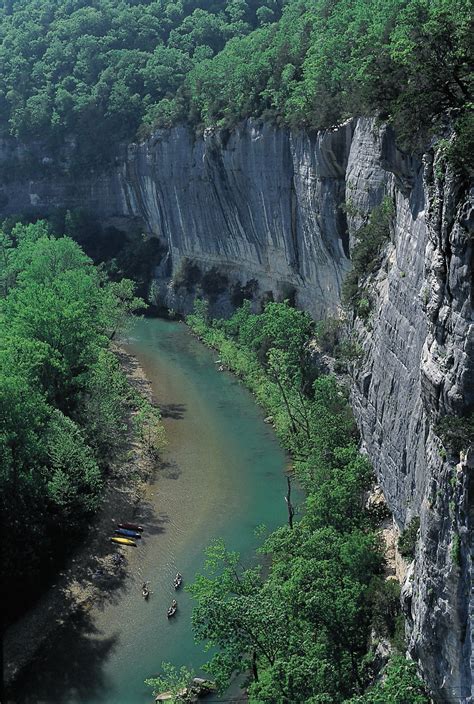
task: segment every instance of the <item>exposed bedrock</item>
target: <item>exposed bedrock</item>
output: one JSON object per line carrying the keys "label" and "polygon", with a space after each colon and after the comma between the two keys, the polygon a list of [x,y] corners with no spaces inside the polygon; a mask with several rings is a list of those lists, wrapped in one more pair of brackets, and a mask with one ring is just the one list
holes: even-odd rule
{"label": "exposed bedrock", "polygon": [[469,490],[469,474],[474,468],[472,452],[458,456],[443,447],[435,432],[436,422],[445,415],[463,414],[474,407],[474,332],[472,310],[473,199],[465,184],[456,179],[438,154],[426,153],[422,163],[399,157],[387,135],[379,143],[366,144],[364,161],[349,162],[346,180],[347,194],[364,214],[371,208],[370,193],[364,192],[364,183],[372,184],[372,192],[389,195],[395,203],[394,226],[382,266],[368,285],[368,295],[373,301],[373,314],[366,320],[356,319],[355,330],[365,353],[356,373],[352,396],[353,406],[365,445],[399,527],[403,529],[413,517],[419,517],[421,522],[414,564],[403,588],[405,614],[408,618],[410,654],[418,660],[438,702],[472,702],[470,595],[471,549],[473,530],[468,517],[474,497]]}
{"label": "exposed bedrock", "polygon": [[[387,195],[395,205],[394,225],[381,267],[366,285],[373,311],[366,320],[356,319],[353,328],[365,353],[354,375],[353,406],[362,437],[400,530],[414,517],[420,517],[420,535],[414,561],[402,590],[409,629],[409,652],[417,660],[438,702],[471,702],[471,627],[469,614],[471,558],[473,503],[472,456],[447,454],[435,432],[436,421],[445,414],[463,413],[473,405],[474,390],[472,304],[472,204],[465,184],[456,179],[437,154],[429,152],[421,161],[399,152],[391,131],[365,118],[311,136],[248,120],[231,133],[209,131],[199,137],[186,127],[158,131],[145,142],[118,149],[115,164],[105,173],[87,173],[78,178],[67,177],[68,150],[59,155],[42,154],[40,144],[31,148],[53,175],[28,181],[12,180],[0,187],[0,206],[4,212],[46,212],[58,207],[85,207],[107,222],[126,226],[135,222],[166,245],[167,253],[157,273],[156,293],[166,305],[182,312],[190,309],[194,296],[210,282],[214,312],[228,313],[235,288],[249,286],[256,300],[296,296],[297,303],[317,317],[338,311],[342,279],[349,268],[348,250],[369,211]],[[0,144],[0,159],[9,164],[21,148],[6,140]]]}
{"label": "exposed bedrock", "polygon": [[[139,219],[147,232],[159,237],[167,245],[168,255],[157,276],[165,302],[179,311],[190,309],[199,281],[176,290],[165,285],[175,275],[182,279],[183,267],[190,262],[203,274],[214,267],[227,278],[227,290],[255,279],[258,283],[257,299],[270,293],[276,299],[297,295],[298,303],[318,316],[337,309],[342,279],[349,266],[348,255],[347,226],[343,209],[345,187],[344,176],[351,145],[353,124],[311,136],[248,121],[233,133],[207,131],[200,139],[187,127],[158,131],[145,143],[129,145],[116,160],[117,164],[105,174],[88,174],[86,178],[73,181],[63,177],[5,186],[3,190],[4,212],[29,210],[40,212],[58,207],[85,207],[114,223],[130,217]],[[224,312],[229,309],[228,296],[217,293],[213,296]],[[8,144],[4,143],[3,154],[7,156]]]}

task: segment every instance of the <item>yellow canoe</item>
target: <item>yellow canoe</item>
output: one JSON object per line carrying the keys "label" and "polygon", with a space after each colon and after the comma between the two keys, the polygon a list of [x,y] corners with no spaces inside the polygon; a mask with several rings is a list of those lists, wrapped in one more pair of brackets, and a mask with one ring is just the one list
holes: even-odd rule
{"label": "yellow canoe", "polygon": [[137,546],[135,541],[127,538],[119,537],[113,537],[112,536],[111,541],[122,545],[134,546],[136,547]]}

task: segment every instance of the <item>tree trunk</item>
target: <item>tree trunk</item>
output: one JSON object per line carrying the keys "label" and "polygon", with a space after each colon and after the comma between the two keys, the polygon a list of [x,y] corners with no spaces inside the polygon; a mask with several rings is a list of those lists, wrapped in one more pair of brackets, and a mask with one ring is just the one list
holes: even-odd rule
{"label": "tree trunk", "polygon": [[291,481],[289,476],[287,476],[288,491],[285,499],[287,503],[288,511],[288,521],[290,529],[293,529],[294,508],[291,502]]}

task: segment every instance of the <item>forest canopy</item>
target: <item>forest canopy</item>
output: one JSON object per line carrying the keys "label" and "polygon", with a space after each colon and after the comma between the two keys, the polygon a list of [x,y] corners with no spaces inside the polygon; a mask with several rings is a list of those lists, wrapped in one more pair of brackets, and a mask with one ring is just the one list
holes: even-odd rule
{"label": "forest canopy", "polygon": [[229,127],[246,116],[270,118],[287,125],[315,128],[328,127],[352,115],[377,114],[392,121],[413,147],[448,111],[465,137],[474,131],[465,113],[472,99],[472,0],[227,0],[220,2],[209,0],[144,1],[124,0],[4,0],[0,5],[0,124],[9,132],[23,139],[82,137],[103,149],[120,140],[145,134],[153,128],[188,121],[195,125]]}
{"label": "forest canopy", "polygon": [[144,304],[134,296],[134,283],[127,279],[110,283],[75,242],[67,237],[54,237],[44,220],[33,224],[19,224],[0,233],[0,502],[3,521],[11,536],[3,550],[3,566],[6,574],[15,575],[15,596],[8,599],[12,610],[26,598],[37,593],[40,580],[47,577],[53,560],[58,558],[68,541],[81,533],[88,518],[100,506],[104,481],[111,458],[119,453],[126,421],[137,401],[110,347],[110,341],[123,327],[129,314]]}

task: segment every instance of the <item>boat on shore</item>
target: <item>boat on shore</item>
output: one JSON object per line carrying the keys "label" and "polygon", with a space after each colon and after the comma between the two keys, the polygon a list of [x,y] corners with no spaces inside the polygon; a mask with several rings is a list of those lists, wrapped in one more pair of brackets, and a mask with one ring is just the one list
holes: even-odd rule
{"label": "boat on shore", "polygon": [[138,539],[141,539],[142,535],[137,531],[136,531],[129,529],[118,528],[113,532],[116,534],[126,537]]}
{"label": "boat on shore", "polygon": [[138,547],[135,541],[131,539],[123,537],[115,536],[110,538],[110,540],[115,543],[122,545]]}
{"label": "boat on shore", "polygon": [[143,526],[133,523],[118,523],[118,528],[136,531],[141,532],[144,530]]}

